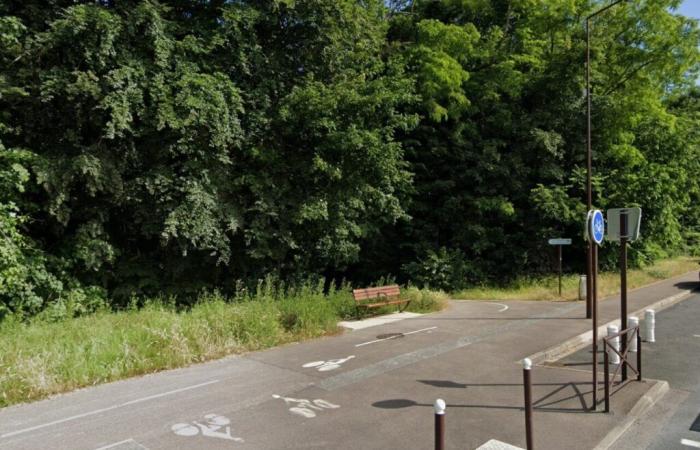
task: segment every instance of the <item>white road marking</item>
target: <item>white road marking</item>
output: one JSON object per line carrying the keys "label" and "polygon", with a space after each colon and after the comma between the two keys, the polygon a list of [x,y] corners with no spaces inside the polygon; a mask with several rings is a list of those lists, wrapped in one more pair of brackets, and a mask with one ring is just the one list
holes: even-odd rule
{"label": "white road marking", "polygon": [[122,441],[111,444],[95,449],[96,450],[106,450],[126,443],[135,442],[133,439],[127,439]]}
{"label": "white road marking", "polygon": [[351,355],[346,358],[329,360],[330,361],[316,361],[304,364],[302,367],[305,368],[315,368],[319,371],[322,372],[334,370],[341,367],[342,364],[356,357],[355,355]]}
{"label": "white road marking", "polygon": [[438,328],[437,326],[433,326],[433,327],[426,328],[409,332],[405,333],[401,333],[404,335],[408,335],[417,333]]}
{"label": "white road marking", "polygon": [[499,312],[503,312],[509,309],[509,306],[499,303],[495,303],[493,304],[501,306],[504,308],[499,309],[498,313]]}
{"label": "white road marking", "polygon": [[244,442],[243,438],[231,436],[231,432],[230,421],[227,417],[216,414],[208,414],[204,416],[206,423],[204,424],[194,421],[190,423],[177,423],[171,426],[173,433],[180,436],[189,437],[197,436],[201,433],[204,437],[218,438],[238,442]]}
{"label": "white road marking", "polygon": [[359,347],[388,340],[389,340],[408,335],[426,331],[431,330],[438,328],[439,327],[436,326],[413,331],[405,333],[396,334],[389,337],[366,342],[360,344],[356,344],[355,347]]}
{"label": "white road marking", "polygon": [[292,405],[288,410],[292,413],[307,418],[312,418],[316,417],[316,412],[313,410],[322,411],[325,409],[335,409],[340,408],[340,405],[336,405],[322,399],[316,399],[311,401],[307,399],[299,399],[284,397],[273,393],[272,397],[276,399],[280,399],[284,400],[287,406]]}
{"label": "white road marking", "polygon": [[692,335],[695,337],[700,338],[700,335],[694,334],[696,335]]}
{"label": "white road marking", "polygon": [[494,439],[491,439],[476,449],[477,450],[524,450],[519,447],[514,446],[510,444]]}
{"label": "white road marking", "polygon": [[692,440],[686,439],[681,439],[680,443],[683,445],[685,445],[691,447],[700,448],[700,442]]}
{"label": "white road marking", "polygon": [[217,383],[221,380],[212,380],[207,382],[178,389],[141,398],[99,409],[76,415],[35,426],[7,433],[0,435],[0,438],[6,438],[48,427],[105,412],[155,399],[194,389]]}

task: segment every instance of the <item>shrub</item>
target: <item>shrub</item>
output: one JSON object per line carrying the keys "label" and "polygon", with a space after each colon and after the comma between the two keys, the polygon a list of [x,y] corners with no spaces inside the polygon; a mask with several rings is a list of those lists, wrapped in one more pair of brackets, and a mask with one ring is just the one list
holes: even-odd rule
{"label": "shrub", "polygon": [[457,249],[448,249],[443,247],[438,251],[428,250],[423,258],[418,261],[404,265],[403,269],[418,286],[423,287],[449,291],[458,290],[466,287],[471,280],[478,279],[476,268],[467,260],[463,252]]}

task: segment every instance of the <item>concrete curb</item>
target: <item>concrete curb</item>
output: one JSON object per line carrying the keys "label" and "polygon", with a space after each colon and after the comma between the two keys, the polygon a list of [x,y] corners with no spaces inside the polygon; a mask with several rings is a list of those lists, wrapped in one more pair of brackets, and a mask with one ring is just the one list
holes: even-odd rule
{"label": "concrete curb", "polygon": [[[576,336],[556,346],[544,350],[528,356],[535,364],[552,363],[569,355],[589,345],[592,341],[592,330]],[[667,308],[688,298],[695,290],[689,289],[680,292],[672,296],[667,297],[634,312],[629,315],[638,317],[642,322],[645,309],[654,309],[657,313]],[[620,326],[620,320],[616,319],[598,327],[598,336],[604,336],[607,332],[607,326],[610,325]]]}
{"label": "concrete curb", "polygon": [[666,381],[656,380],[654,385],[638,401],[622,422],[613,428],[596,446],[593,450],[607,450],[640,418],[669,391],[669,385]]}

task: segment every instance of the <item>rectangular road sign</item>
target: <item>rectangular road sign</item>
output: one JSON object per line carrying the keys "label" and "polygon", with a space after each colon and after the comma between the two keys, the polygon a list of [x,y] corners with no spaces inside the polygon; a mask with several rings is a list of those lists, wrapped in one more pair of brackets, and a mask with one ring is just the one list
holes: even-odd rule
{"label": "rectangular road sign", "polygon": [[562,238],[556,238],[552,239],[549,239],[548,242],[549,245],[571,245],[572,243],[572,239]]}
{"label": "rectangular road sign", "polygon": [[[616,208],[607,210],[607,234],[606,239],[612,241],[620,241],[620,237],[625,237],[630,241],[638,240],[639,236],[642,212],[641,208],[637,207],[633,207],[631,208]],[[627,216],[627,232],[626,236],[621,236],[620,217],[623,214]]]}

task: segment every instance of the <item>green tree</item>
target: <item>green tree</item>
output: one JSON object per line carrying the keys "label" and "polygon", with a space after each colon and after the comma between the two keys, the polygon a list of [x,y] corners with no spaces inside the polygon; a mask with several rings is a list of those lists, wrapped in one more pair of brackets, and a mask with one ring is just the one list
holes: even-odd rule
{"label": "green tree", "polygon": [[256,278],[272,271],[288,277],[342,268],[357,259],[361,240],[405,214],[400,200],[410,181],[395,132],[413,127],[416,118],[399,110],[413,100],[411,79],[403,75],[402,66],[384,55],[386,26],[382,2],[328,1],[211,1],[8,2],[1,7],[4,15],[28,36],[20,56],[1,76],[12,75],[18,90],[28,93],[2,105],[8,128],[0,137],[10,145],[32,153],[30,186],[24,196],[29,205],[28,235],[62,264],[61,269],[86,283],[100,285],[117,295],[163,291],[186,294],[207,286],[233,286],[233,280]]}

